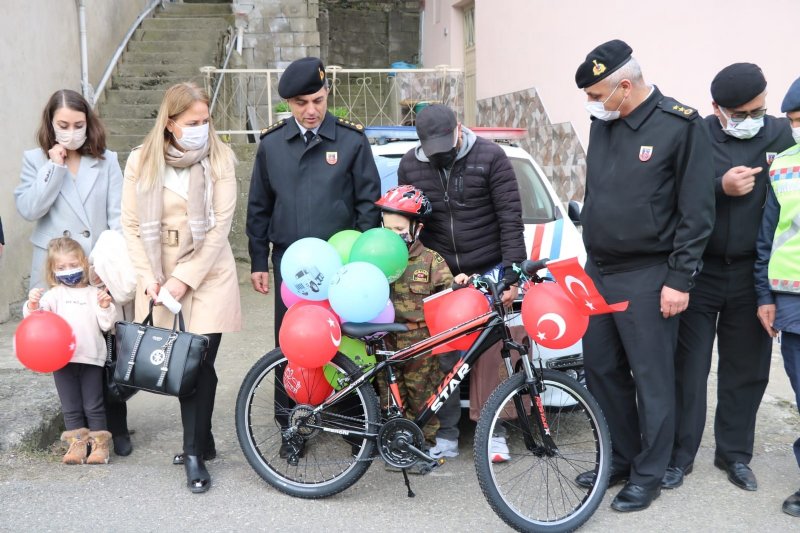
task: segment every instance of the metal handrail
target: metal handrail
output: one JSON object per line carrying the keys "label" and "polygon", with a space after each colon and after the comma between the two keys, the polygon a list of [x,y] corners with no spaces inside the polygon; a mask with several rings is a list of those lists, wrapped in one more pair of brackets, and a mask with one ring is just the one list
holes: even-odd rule
{"label": "metal handrail", "polygon": [[98,85],[93,94],[91,104],[93,108],[97,105],[99,99],[103,92],[105,87],[112,75],[118,61],[134,33],[144,19],[160,4],[164,4],[167,0],[151,0],[149,6],[143,11],[132,25],[115,52],[104,72]]}
{"label": "metal handrail", "polygon": [[[239,34],[234,30],[233,26],[229,26],[227,31],[231,36],[228,44],[225,58],[221,69],[217,69],[209,66],[200,67],[201,72],[206,75],[208,83],[215,72],[224,73],[229,61],[238,39],[240,39]],[[212,115],[214,110],[222,82],[222,75],[220,75],[214,89],[209,109],[209,113]]]}

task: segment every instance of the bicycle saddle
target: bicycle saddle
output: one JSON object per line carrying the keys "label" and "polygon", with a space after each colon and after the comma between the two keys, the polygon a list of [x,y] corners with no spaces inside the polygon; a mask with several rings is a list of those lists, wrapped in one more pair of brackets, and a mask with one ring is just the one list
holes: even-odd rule
{"label": "bicycle saddle", "polygon": [[358,338],[365,337],[378,333],[404,332],[408,331],[406,324],[398,323],[360,323],[346,322],[341,324],[341,329],[344,334],[350,337],[354,337]]}

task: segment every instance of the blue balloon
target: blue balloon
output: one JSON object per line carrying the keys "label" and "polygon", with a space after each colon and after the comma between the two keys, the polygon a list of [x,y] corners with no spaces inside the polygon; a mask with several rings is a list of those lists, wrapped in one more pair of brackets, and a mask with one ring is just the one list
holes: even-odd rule
{"label": "blue balloon", "polygon": [[309,300],[320,301],[328,298],[329,284],[336,273],[342,266],[341,257],[335,248],[325,241],[317,238],[303,238],[290,245],[284,253],[280,266],[281,275],[288,289],[299,297]]}
{"label": "blue balloon", "polygon": [[343,322],[366,322],[378,316],[386,307],[389,296],[389,283],[383,272],[375,265],[365,262],[352,262],[343,266],[331,282],[328,295],[329,302],[332,308],[341,318]]}

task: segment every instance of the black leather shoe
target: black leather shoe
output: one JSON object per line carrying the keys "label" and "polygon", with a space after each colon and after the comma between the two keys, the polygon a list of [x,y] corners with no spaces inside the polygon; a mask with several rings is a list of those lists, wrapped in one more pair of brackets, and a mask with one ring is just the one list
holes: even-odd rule
{"label": "black leather shoe", "polygon": [[[207,461],[215,459],[217,455],[213,434],[210,434],[205,452],[202,455],[203,460]],[[184,453],[174,454],[173,461],[173,465],[184,465]]]}
{"label": "black leather shoe", "polygon": [[612,509],[621,512],[632,512],[646,509],[660,494],[661,490],[660,485],[653,489],[648,489],[642,486],[628,482],[612,501],[611,505]]}
{"label": "black leather shoe", "polygon": [[[594,485],[596,477],[596,471],[587,471],[576,476],[575,481],[578,486],[589,489]],[[608,485],[610,487],[626,482],[629,476],[629,472],[625,471],[621,472],[611,469]]]}
{"label": "black leather shoe", "polygon": [[202,458],[194,455],[184,455],[184,464],[187,480],[187,486],[192,493],[202,493],[209,490],[211,483],[211,477],[203,462]]}
{"label": "black leather shoe", "polygon": [[720,458],[716,457],[714,461],[715,466],[727,472],[729,481],[738,487],[748,491],[757,491],[757,481],[755,476],[749,466],[740,462],[727,462]]}
{"label": "black leather shoe", "polygon": [[795,517],[800,517],[800,490],[799,490],[790,496],[783,502],[782,509],[783,512]]}
{"label": "black leather shoe", "polygon": [[662,479],[661,487],[665,489],[674,489],[680,487],[683,483],[684,477],[692,472],[693,468],[693,464],[690,464],[686,467],[668,466]]}
{"label": "black leather shoe", "polygon": [[129,434],[125,434],[115,435],[112,436],[114,452],[117,456],[127,456],[131,454],[133,449]]}

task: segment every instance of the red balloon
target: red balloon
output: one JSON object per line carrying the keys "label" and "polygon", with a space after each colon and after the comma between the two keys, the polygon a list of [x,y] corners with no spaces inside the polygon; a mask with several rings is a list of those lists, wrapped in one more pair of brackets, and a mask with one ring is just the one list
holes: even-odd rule
{"label": "red balloon", "polygon": [[554,349],[568,348],[582,338],[588,326],[589,317],[582,314],[578,308],[568,297],[560,286],[555,283],[540,283],[528,289],[523,299],[521,313],[524,326],[531,339],[543,347]]}
{"label": "red balloon", "polygon": [[32,370],[45,373],[59,370],[69,363],[75,351],[76,341],[74,333],[67,321],[60,316],[52,312],[42,310],[32,313],[21,321],[16,330],[14,338],[15,349],[17,357],[24,366]]}
{"label": "red balloon", "polygon": [[332,308],[328,299],[322,300],[306,300],[302,299],[292,304],[289,308],[308,306],[317,306],[327,310],[331,312],[335,318],[338,323],[341,324],[341,318]]}
{"label": "red balloon", "polygon": [[330,394],[334,390],[325,377],[323,368],[308,369],[289,362],[284,372],[283,383],[288,396],[298,403],[316,406],[323,402]]}
{"label": "red balloon", "polygon": [[[436,299],[438,301],[434,311],[426,314],[426,320],[431,336],[459,325],[478,316],[489,312],[490,308],[489,302],[482,292],[472,287],[467,287],[447,294]],[[476,332],[456,339],[447,344],[450,349],[459,350],[466,350],[470,348],[480,333]]]}
{"label": "red balloon", "polygon": [[307,368],[319,368],[329,362],[335,355],[341,342],[341,329],[336,316],[331,310],[319,305],[313,305],[299,302],[286,311],[279,333],[279,345],[290,363]]}

